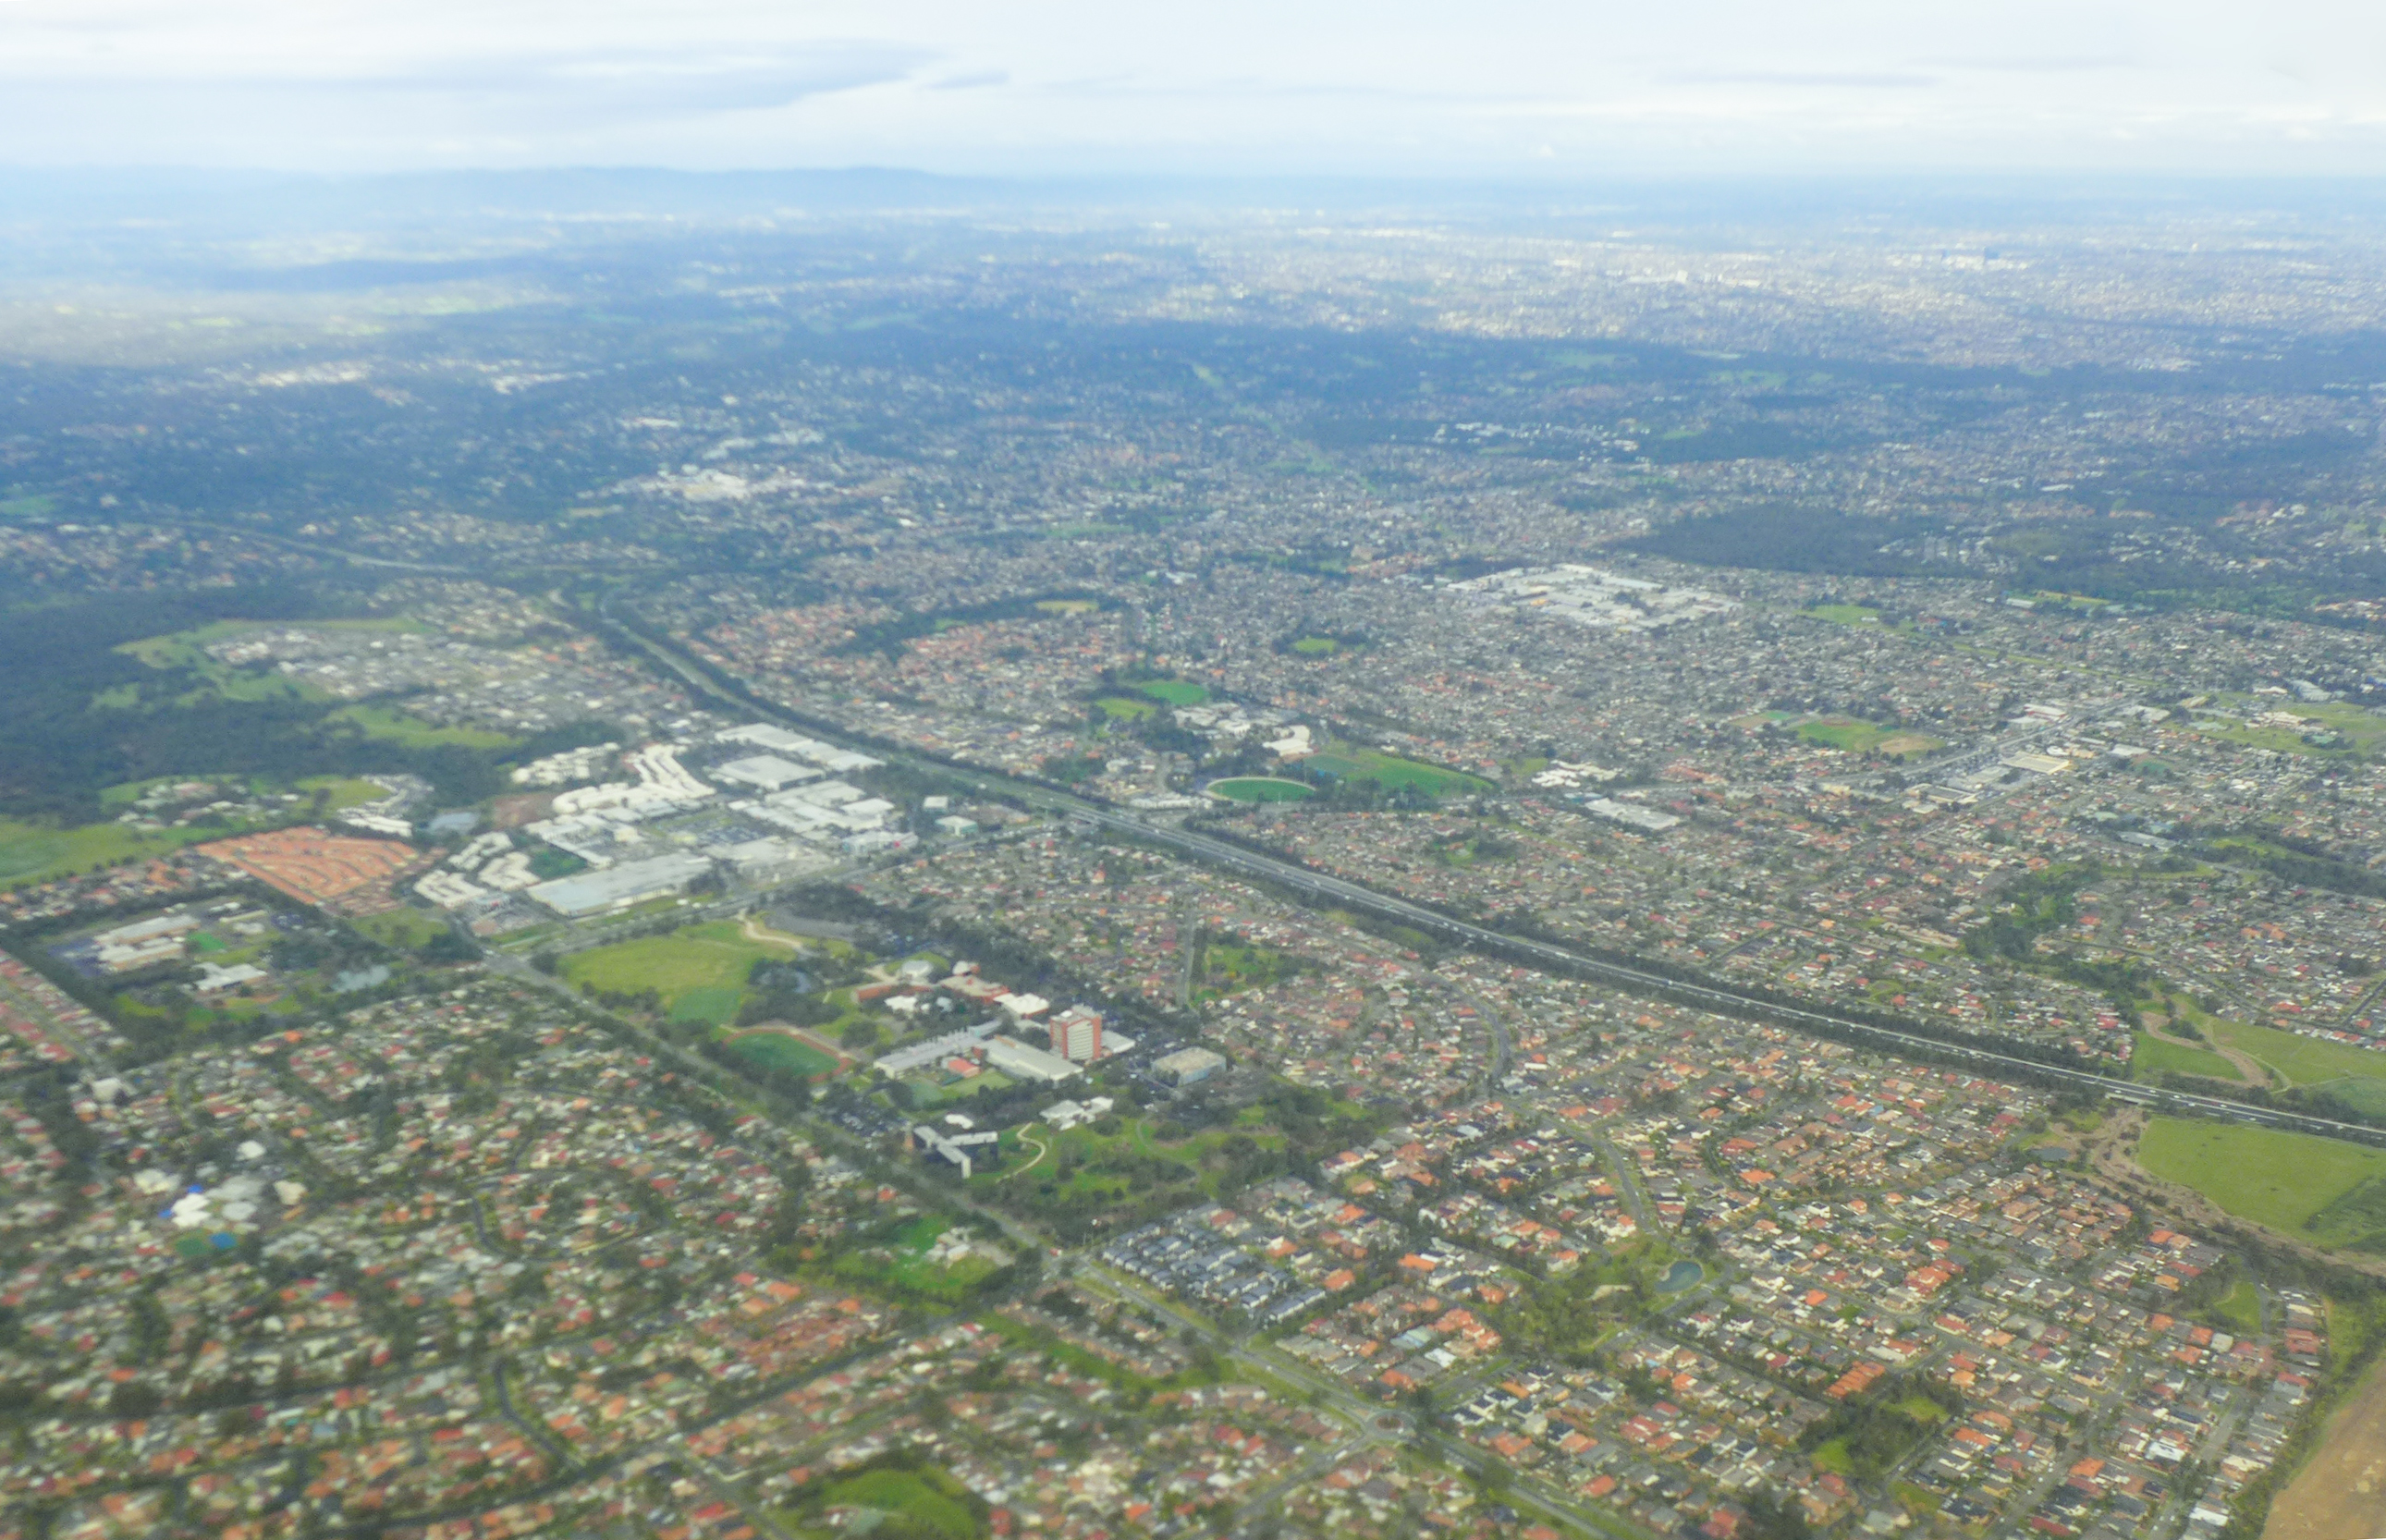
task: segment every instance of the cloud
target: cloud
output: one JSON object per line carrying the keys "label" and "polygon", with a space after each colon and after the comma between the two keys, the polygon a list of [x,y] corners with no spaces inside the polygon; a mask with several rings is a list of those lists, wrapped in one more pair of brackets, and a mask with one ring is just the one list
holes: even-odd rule
{"label": "cloud", "polygon": [[2006,57],[1959,57],[1925,59],[1918,62],[1925,67],[1947,70],[2025,74],[2055,74],[2128,69],[2139,66],[2142,61],[2133,55],[2115,54],[2089,56],[2028,56]]}
{"label": "cloud", "polygon": [[927,47],[863,39],[755,46],[524,49],[415,57],[213,60],[178,70],[170,59],[42,61],[0,60],[0,137],[29,159],[178,159],[294,166],[376,165],[488,157],[501,162],[615,154],[642,125],[683,127],[735,114],[769,113],[843,93],[907,81],[937,56]]}
{"label": "cloud", "polygon": [[1769,70],[1683,72],[1666,77],[1670,83],[1753,85],[1813,89],[1895,90],[1929,88],[1940,83],[1939,76],[1909,72],[1884,71]]}
{"label": "cloud", "polygon": [[1011,78],[1007,70],[984,70],[948,77],[926,82],[926,89],[937,91],[961,91],[981,89],[1009,84]]}
{"label": "cloud", "polygon": [[564,112],[643,115],[768,109],[818,95],[904,80],[932,56],[925,50],[889,44],[838,42],[784,48],[751,50],[617,50],[511,58],[482,58],[364,77],[343,83],[380,91],[472,97],[513,114]]}
{"label": "cloud", "polygon": [[1216,0],[1209,6],[1124,6],[1109,0],[0,0],[0,157],[14,163],[193,163],[350,169],[458,165],[911,166],[946,171],[1342,171],[1432,175],[1538,165],[1558,175],[1614,170],[2140,166],[2193,169],[2375,170],[2386,154],[2386,8],[2320,0],[2009,0],[1983,8],[1857,0],[1787,8],[1775,0],[1690,0],[1666,6],[1487,0],[1464,8],[1410,0]]}
{"label": "cloud", "polygon": [[0,81],[13,91],[45,88],[53,92],[166,91],[237,93],[253,106],[260,96],[363,93],[476,103],[509,115],[716,112],[784,106],[812,96],[904,80],[935,56],[917,46],[865,41],[830,41],[778,47],[596,49],[437,57],[371,64],[335,62],[302,72],[238,68],[189,76],[151,67],[102,72],[0,67]]}

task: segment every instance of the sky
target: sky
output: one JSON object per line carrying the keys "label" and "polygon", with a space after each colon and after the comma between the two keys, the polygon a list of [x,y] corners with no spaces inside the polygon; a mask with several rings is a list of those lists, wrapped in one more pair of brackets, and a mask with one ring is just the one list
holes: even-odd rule
{"label": "sky", "polygon": [[1305,174],[1574,180],[1676,174],[2073,171],[2359,175],[2386,171],[2386,6],[2335,0],[1942,3],[1939,0],[1680,0],[1627,6],[1612,0],[1206,0],[1200,5],[1081,0],[873,0],[869,5],[777,0],[0,0],[0,164],[195,166],[336,171],[654,165],[691,169],[900,167],[962,175]]}

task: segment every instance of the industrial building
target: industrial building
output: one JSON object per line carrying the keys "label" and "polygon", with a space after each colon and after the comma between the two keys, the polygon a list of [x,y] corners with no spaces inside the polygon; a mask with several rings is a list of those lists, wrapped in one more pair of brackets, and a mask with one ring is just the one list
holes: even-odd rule
{"label": "industrial building", "polygon": [[896,1077],[956,1056],[974,1053],[998,1029],[1000,1022],[988,1020],[890,1052],[873,1060],[874,1068],[889,1077]]}
{"label": "industrial building", "polygon": [[1083,1071],[1080,1067],[1061,1057],[1006,1036],[998,1035],[987,1041],[983,1053],[987,1065],[1015,1079],[1056,1083],[1081,1075]]}
{"label": "industrial building", "polygon": [[624,908],[647,900],[681,893],[697,878],[712,870],[712,863],[708,858],[678,852],[540,883],[527,890],[531,897],[560,916],[574,918]]}
{"label": "industrial building", "polygon": [[1161,1058],[1153,1063],[1153,1072],[1164,1082],[1181,1087],[1206,1081],[1226,1067],[1227,1061],[1213,1050],[1199,1047],[1188,1047]]}
{"label": "industrial building", "polygon": [[775,755],[762,754],[744,757],[715,767],[710,773],[717,780],[733,781],[769,792],[775,792],[791,785],[822,779],[824,773],[819,768],[797,765]]}
{"label": "industrial building", "polygon": [[949,1135],[931,1125],[913,1125],[909,1131],[911,1147],[940,1157],[959,1168],[964,1180],[972,1176],[978,1161],[993,1162],[998,1156],[998,1133],[993,1131],[957,1133]]}
{"label": "industrial building", "polygon": [[1678,825],[1683,821],[1679,817],[1631,803],[1606,797],[1585,799],[1581,804],[1587,811],[1606,820],[1648,833],[1662,833]]}
{"label": "industrial building", "polygon": [[883,761],[858,752],[845,749],[768,724],[751,724],[722,731],[717,739],[772,750],[815,764],[833,773],[844,773],[879,767]]}

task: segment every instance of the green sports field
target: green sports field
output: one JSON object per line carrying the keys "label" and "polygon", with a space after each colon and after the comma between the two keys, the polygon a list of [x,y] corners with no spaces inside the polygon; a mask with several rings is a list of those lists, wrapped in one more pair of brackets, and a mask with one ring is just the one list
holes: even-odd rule
{"label": "green sports field", "polygon": [[1211,698],[1207,687],[1196,682],[1177,680],[1151,680],[1138,682],[1133,687],[1142,693],[1174,707],[1190,707],[1203,704]]}
{"label": "green sports field", "polygon": [[1230,801],[1248,803],[1265,803],[1297,801],[1315,795],[1314,788],[1297,782],[1269,777],[1237,777],[1211,783],[1205,789]]}
{"label": "green sports field", "polygon": [[1887,728],[1853,718],[1832,716],[1801,721],[1795,729],[1801,738],[1821,745],[1856,753],[1877,750],[1892,757],[1902,757],[1925,753],[1945,746],[1941,741],[1918,732]]}
{"label": "green sports field", "polygon": [[771,1031],[749,1032],[733,1041],[730,1050],[741,1058],[764,1067],[783,1070],[810,1078],[835,1072],[838,1062],[830,1056],[785,1033]]}
{"label": "green sports field", "polygon": [[682,929],[668,935],[639,938],[572,954],[562,960],[560,975],[574,985],[587,983],[599,992],[635,995],[651,988],[660,995],[666,1012],[674,1020],[722,1022],[732,1019],[745,999],[747,977],[755,959],[789,956],[787,945],[747,939],[736,920],[722,920]]}

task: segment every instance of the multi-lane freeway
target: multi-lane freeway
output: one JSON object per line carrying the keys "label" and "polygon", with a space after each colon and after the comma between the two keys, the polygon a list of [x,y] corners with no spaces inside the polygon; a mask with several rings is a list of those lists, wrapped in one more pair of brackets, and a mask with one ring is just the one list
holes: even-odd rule
{"label": "multi-lane freeway", "polygon": [[1710,981],[1695,982],[1466,921],[1360,883],[1036,782],[930,756],[790,711],[672,644],[600,613],[603,624],[702,693],[744,711],[772,717],[815,737],[839,742],[894,762],[906,764],[1164,846],[1205,864],[1278,885],[1316,900],[1396,922],[1485,954],[1603,983],[1630,994],[1659,998],[1926,1060],[1952,1061],[1987,1076],[2060,1084],[2160,1109],[2386,1146],[2386,1131],[2302,1113],[2156,1087],[2003,1051],[1991,1045],[1924,1035],[1834,1011],[1820,1004],[1792,1005]]}

